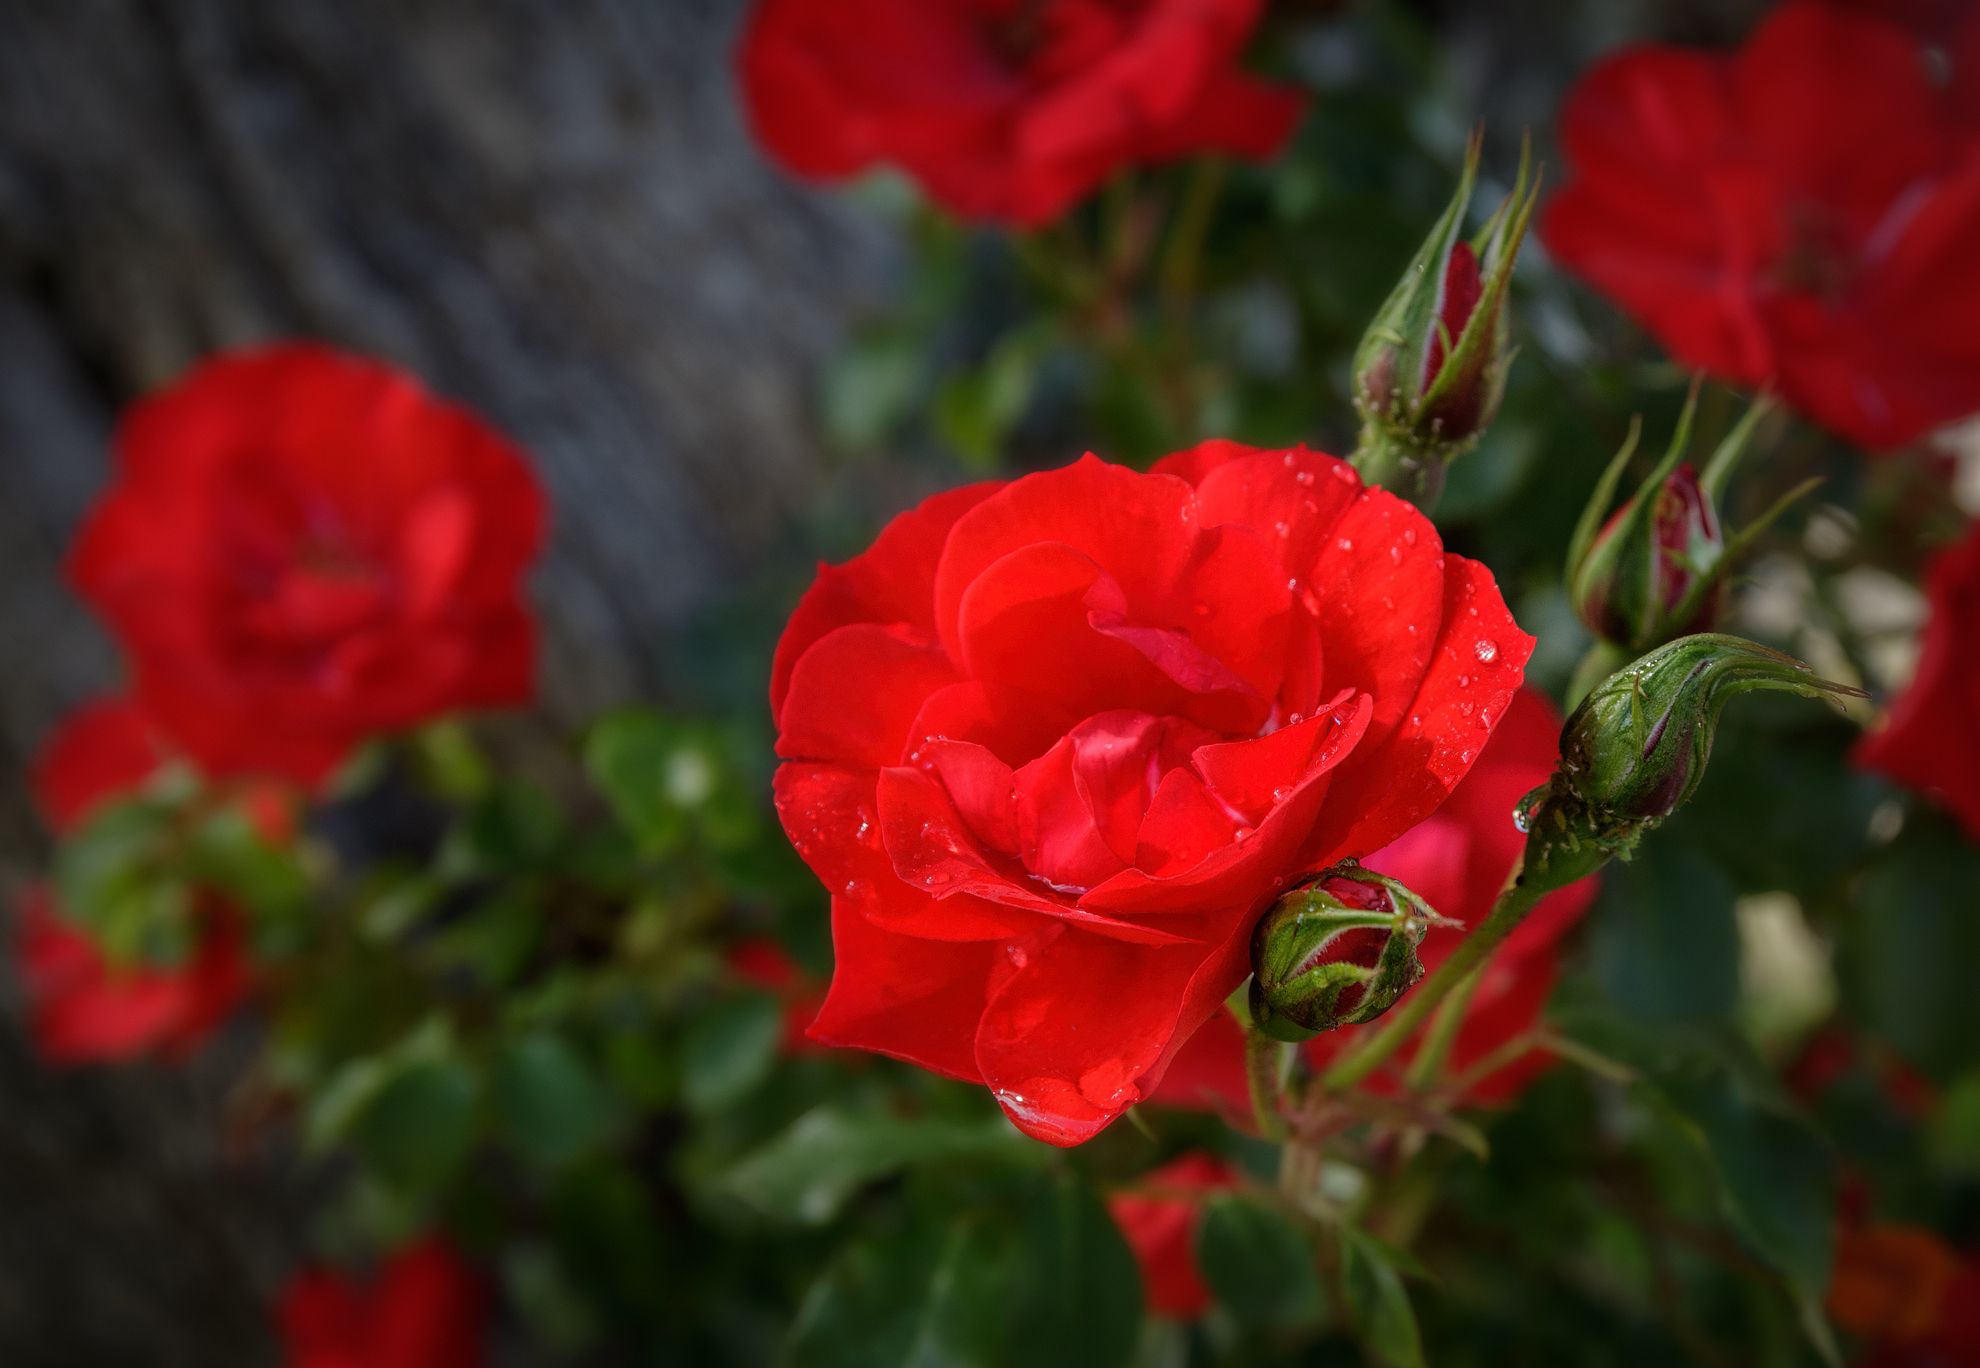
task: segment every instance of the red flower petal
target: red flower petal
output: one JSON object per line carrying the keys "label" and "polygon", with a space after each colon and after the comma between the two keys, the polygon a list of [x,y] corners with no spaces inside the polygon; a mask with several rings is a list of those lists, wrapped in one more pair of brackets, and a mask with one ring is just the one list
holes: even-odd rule
{"label": "red flower petal", "polygon": [[915,718],[930,694],[958,682],[956,671],[938,647],[899,636],[894,630],[870,624],[854,624],[834,630],[807,650],[794,668],[779,725],[778,754],[784,758],[840,761],[851,766],[873,768],[898,763],[906,750]]}

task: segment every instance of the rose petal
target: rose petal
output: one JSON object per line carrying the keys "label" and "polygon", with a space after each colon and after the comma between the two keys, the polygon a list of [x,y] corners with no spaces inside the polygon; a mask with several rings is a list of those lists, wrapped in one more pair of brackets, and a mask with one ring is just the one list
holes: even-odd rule
{"label": "rose petal", "polygon": [[939,648],[901,636],[891,629],[871,624],[856,624],[833,630],[807,650],[792,672],[779,727],[777,754],[788,759],[830,760],[870,768],[898,763],[906,749],[913,722],[930,694],[957,682],[957,672]]}

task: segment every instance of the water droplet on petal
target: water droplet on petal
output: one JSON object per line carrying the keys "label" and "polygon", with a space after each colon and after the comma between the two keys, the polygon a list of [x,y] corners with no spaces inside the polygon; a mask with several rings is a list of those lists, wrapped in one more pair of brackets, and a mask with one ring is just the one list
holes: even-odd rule
{"label": "water droplet on petal", "polygon": [[1289,535],[1290,528],[1288,523],[1284,521],[1278,521],[1274,524],[1276,533],[1279,537],[1284,538]]}
{"label": "water droplet on petal", "polygon": [[1478,641],[1474,649],[1474,655],[1480,663],[1491,664],[1497,657],[1499,648],[1495,641],[1487,639]]}
{"label": "water droplet on petal", "polygon": [[1275,788],[1272,795],[1273,801],[1277,803],[1281,803],[1291,796],[1294,791],[1295,786],[1288,785]]}
{"label": "water droplet on petal", "polygon": [[1310,486],[1316,481],[1313,472],[1302,470],[1296,473],[1295,478],[1297,483],[1302,486]]}
{"label": "water droplet on petal", "polygon": [[1255,833],[1255,829],[1248,826],[1241,826],[1236,829],[1234,839],[1238,842],[1243,842],[1251,838]]}
{"label": "water droplet on petal", "polygon": [[1349,465],[1343,463],[1337,463],[1332,468],[1332,472],[1335,478],[1345,483],[1358,483],[1358,477]]}
{"label": "water droplet on petal", "polygon": [[1468,701],[1461,701],[1458,706],[1461,715],[1469,717],[1474,710],[1474,705]]}
{"label": "water droplet on petal", "polygon": [[1411,725],[1421,727],[1421,720],[1420,715],[1412,715],[1411,720]]}
{"label": "water droplet on petal", "polygon": [[1532,820],[1531,815],[1525,807],[1515,808],[1513,815],[1513,822],[1517,830],[1523,833],[1530,833]]}
{"label": "water droplet on petal", "polygon": [[1200,617],[1206,617],[1210,615],[1212,611],[1211,605],[1200,601],[1193,604],[1193,612]]}
{"label": "water droplet on petal", "polygon": [[1405,528],[1403,535],[1405,544],[1412,547],[1416,545],[1417,541],[1417,532],[1412,528]]}
{"label": "water droplet on petal", "polygon": [[1394,546],[1390,546],[1389,552],[1392,563],[1399,565],[1402,559],[1402,552],[1401,548]]}
{"label": "water droplet on petal", "polygon": [[1408,624],[1406,629],[1409,636],[1416,636],[1419,630],[1415,624]]}
{"label": "water droplet on petal", "polygon": [[1349,551],[1353,549],[1353,544],[1351,540],[1347,538],[1339,538],[1336,545],[1342,550]]}
{"label": "water droplet on petal", "polygon": [[1492,725],[1491,717],[1489,711],[1485,710],[1480,710],[1478,717],[1479,725],[1483,728],[1489,730]]}
{"label": "water droplet on petal", "polygon": [[1460,762],[1467,765],[1472,761],[1474,752],[1468,750],[1460,752]]}
{"label": "water droplet on petal", "polygon": [[1289,593],[1297,594],[1299,587],[1298,582],[1296,578],[1290,578],[1287,582],[1287,586]]}
{"label": "water droplet on petal", "polygon": [[1289,714],[1288,725],[1297,725],[1303,721],[1303,715],[1296,711]]}
{"label": "water droplet on petal", "polygon": [[1460,674],[1456,678],[1456,683],[1459,688],[1466,687],[1471,683],[1469,676]]}
{"label": "water droplet on petal", "polygon": [[843,890],[844,895],[850,897],[856,896],[864,891],[865,886],[860,880],[847,880]]}
{"label": "water droplet on petal", "polygon": [[1006,946],[1006,955],[1015,967],[1022,969],[1028,965],[1028,954],[1020,945],[1010,944]]}

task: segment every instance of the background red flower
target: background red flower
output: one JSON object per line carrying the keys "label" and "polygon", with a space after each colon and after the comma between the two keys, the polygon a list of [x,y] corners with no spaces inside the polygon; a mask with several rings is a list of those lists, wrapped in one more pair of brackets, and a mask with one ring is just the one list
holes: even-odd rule
{"label": "background red flower", "polygon": [[1726,56],[1659,46],[1635,47],[1596,66],[1573,91],[1562,115],[1562,141],[1575,177],[1545,214],[1541,235],[1556,258],[1635,316],[1678,359],[1741,385],[1777,384],[1791,404],[1869,449],[1892,448],[1980,409],[1980,333],[1970,323],[1980,303],[1980,149],[1928,76],[1918,38],[1900,24],[1814,0],[1793,0],[1773,11],[1738,55]]}
{"label": "background red flower", "polygon": [[1177,1320],[1195,1319],[1209,1305],[1210,1293],[1200,1274],[1194,1247],[1207,1198],[1237,1186],[1237,1176],[1223,1161],[1208,1153],[1190,1152],[1143,1175],[1137,1187],[1108,1198],[1108,1207],[1139,1264],[1148,1307],[1155,1313]]}
{"label": "background red flower", "polygon": [[1444,551],[1429,520],[1329,456],[1213,442],[1167,460],[1146,475],[1088,458],[1061,470],[941,494],[892,522],[864,556],[821,572],[788,623],[773,666],[772,705],[779,722],[777,800],[787,834],[832,893],[836,973],[812,1035],[830,1043],[880,1051],[989,1087],[1022,1130],[1061,1145],[1084,1140],[1154,1088],[1176,1050],[1246,976],[1248,934],[1262,906],[1303,872],[1379,848],[1435,810],[1471,766],[1517,687],[1533,641],[1517,628],[1484,567]]}
{"label": "background red flower", "polygon": [[278,1322],[287,1353],[286,1368],[477,1368],[484,1360],[482,1318],[484,1295],[478,1280],[445,1243],[429,1237],[393,1256],[367,1285],[322,1269],[307,1270],[294,1276],[280,1298]]}
{"label": "background red flower", "polygon": [[1959,544],[1935,557],[1927,571],[1926,584],[1930,605],[1920,660],[1913,681],[1894,701],[1886,724],[1859,742],[1853,757],[1857,762],[1934,796],[1954,813],[1972,838],[1980,841],[1980,524],[1973,524]]}
{"label": "background red flower", "polygon": [[520,576],[541,542],[545,510],[537,486],[518,453],[470,414],[429,397],[410,379],[373,362],[298,343],[209,361],[169,391],[134,408],[117,437],[117,477],[86,523],[70,561],[72,580],[109,623],[131,658],[136,700],[174,745],[212,773],[265,772],[314,783],[370,735],[402,728],[454,709],[525,701],[531,691],[535,629],[520,597]]}
{"label": "background red flower", "polygon": [[932,197],[961,215],[1037,225],[1058,215],[1122,166],[1167,160],[1196,151],[1222,151],[1255,158],[1270,156],[1287,137],[1304,103],[1300,94],[1247,77],[1235,62],[1262,9],[1258,0],[764,0],[753,15],[739,55],[742,86],[758,138],[787,167],[807,177],[842,177],[886,161],[913,174]]}

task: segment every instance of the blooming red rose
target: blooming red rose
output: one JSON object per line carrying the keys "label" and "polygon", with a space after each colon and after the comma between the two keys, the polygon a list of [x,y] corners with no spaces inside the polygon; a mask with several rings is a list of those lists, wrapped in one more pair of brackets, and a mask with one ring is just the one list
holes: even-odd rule
{"label": "blooming red rose", "polygon": [[892,523],[864,556],[820,571],[778,643],[770,698],[779,725],[777,799],[787,834],[832,893],[836,972],[813,1038],[887,1053],[991,1088],[1020,1129],[1060,1145],[1081,1142],[1153,1089],[1176,1051],[1248,973],[1248,934],[1264,906],[1302,874],[1382,847],[1434,810],[1469,769],[1518,686],[1532,642],[1514,623],[1485,568],[1442,550],[1435,528],[1415,509],[1326,455],[1211,442],[1139,474],[1089,457],[1065,469],[940,494]]}
{"label": "blooming red rose", "polygon": [[[1370,867],[1400,880],[1442,913],[1472,929],[1485,919],[1525,841],[1511,817],[1518,798],[1545,781],[1557,764],[1561,717],[1542,693],[1522,688],[1464,781],[1433,815],[1363,861]],[[1597,882],[1591,877],[1549,895],[1499,948],[1472,995],[1446,1064],[1446,1074],[1459,1078],[1490,1057],[1504,1062],[1468,1082],[1464,1099],[1481,1105],[1505,1105],[1554,1060],[1545,1050],[1517,1045],[1535,1030],[1557,976],[1556,942],[1578,919],[1595,896]],[[1241,1028],[1221,1011],[1183,1049],[1152,1100],[1170,1105],[1200,1108],[1222,1104],[1241,1117],[1250,1113]],[[1436,968],[1464,936],[1465,930],[1437,926],[1429,931],[1418,953],[1427,968]],[[1318,1068],[1328,1063],[1356,1033],[1345,1030],[1319,1034],[1304,1047]],[[1392,1089],[1418,1046],[1414,1039],[1363,1086],[1380,1092]]]}
{"label": "blooming red rose", "polygon": [[1935,797],[1953,811],[1971,837],[1980,841],[1980,523],[1975,523],[1957,545],[1933,558],[1925,576],[1930,608],[1917,674],[1891,707],[1887,723],[1857,744],[1854,760]]}
{"label": "blooming red rose", "polygon": [[837,179],[884,161],[904,168],[937,200],[961,215],[1033,225],[1055,217],[1121,167],[1213,150],[1262,159],[1283,144],[1303,105],[1300,94],[1247,77],[1235,62],[1261,10],[1261,0],[762,0],[751,20],[738,57],[744,96],[760,140],[783,164],[801,175]]}
{"label": "blooming red rose", "polygon": [[1199,1273],[1194,1246],[1207,1198],[1237,1186],[1237,1176],[1223,1161],[1206,1153],[1190,1152],[1144,1175],[1135,1189],[1110,1196],[1107,1205],[1139,1265],[1149,1310],[1172,1319],[1189,1320],[1201,1315],[1211,1296]]}
{"label": "blooming red rose", "polygon": [[1815,0],[1792,0],[1773,11],[1741,52],[1728,56],[1657,46],[1637,46],[1598,65],[1573,92],[1564,110],[1561,139],[1575,177],[1546,213],[1542,237],[1555,257],[1638,318],[1678,359],[1741,385],[1770,383],[1815,420],[1873,450],[1895,447],[1980,409],[1980,255],[1970,248],[1980,230],[1980,141],[1962,134],[1946,94],[1931,84],[1916,36],[1896,23]]}
{"label": "blooming red rose", "polygon": [[286,1350],[286,1368],[477,1368],[484,1361],[482,1318],[484,1295],[479,1282],[445,1243],[430,1237],[394,1255],[370,1284],[359,1284],[322,1268],[297,1273],[281,1295],[277,1321]]}
{"label": "blooming red rose", "polygon": [[133,409],[118,435],[116,480],[88,519],[69,563],[73,581],[110,624],[132,661],[135,699],[178,748],[212,773],[260,772],[315,783],[368,736],[409,726],[453,709],[523,701],[531,691],[535,631],[519,595],[520,577],[541,543],[544,509],[535,481],[516,451],[469,414],[426,395],[412,380],[374,362],[299,343],[238,354],[204,364],[185,380]]}

